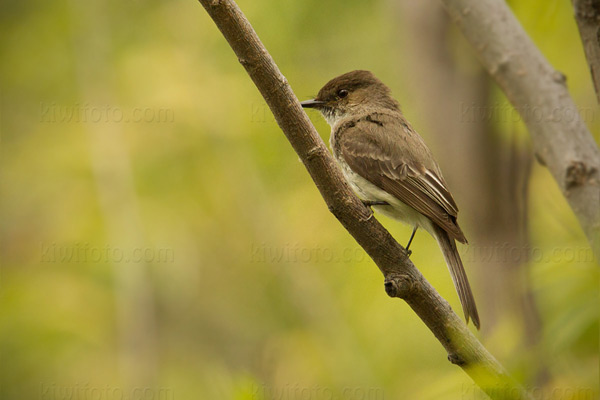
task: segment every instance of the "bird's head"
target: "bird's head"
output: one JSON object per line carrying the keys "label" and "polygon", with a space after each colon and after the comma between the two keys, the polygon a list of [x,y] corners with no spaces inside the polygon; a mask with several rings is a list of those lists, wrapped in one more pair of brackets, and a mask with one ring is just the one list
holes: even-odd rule
{"label": "bird's head", "polygon": [[320,111],[332,127],[338,121],[346,116],[350,113],[359,113],[363,111],[374,111],[381,108],[395,110],[399,110],[398,102],[392,98],[390,89],[378,79],[369,71],[360,70],[356,70],[334,78],[325,84],[314,99],[301,102],[302,107],[307,108],[314,108]]}

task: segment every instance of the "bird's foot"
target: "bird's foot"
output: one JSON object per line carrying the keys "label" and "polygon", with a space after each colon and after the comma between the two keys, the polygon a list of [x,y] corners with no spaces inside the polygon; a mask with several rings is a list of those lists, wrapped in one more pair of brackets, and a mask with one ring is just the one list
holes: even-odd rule
{"label": "bird's foot", "polygon": [[405,249],[406,251],[407,257],[409,258],[412,253],[413,252],[409,249],[413,239],[417,230],[417,226],[416,225],[413,229],[411,236]]}

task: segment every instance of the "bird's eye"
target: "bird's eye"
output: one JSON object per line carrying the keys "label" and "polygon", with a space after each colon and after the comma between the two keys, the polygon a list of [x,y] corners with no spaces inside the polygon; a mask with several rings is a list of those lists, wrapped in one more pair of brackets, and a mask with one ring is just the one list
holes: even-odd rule
{"label": "bird's eye", "polygon": [[337,92],[339,93],[337,93],[340,98],[344,98],[348,95],[348,91],[346,89],[342,89]]}

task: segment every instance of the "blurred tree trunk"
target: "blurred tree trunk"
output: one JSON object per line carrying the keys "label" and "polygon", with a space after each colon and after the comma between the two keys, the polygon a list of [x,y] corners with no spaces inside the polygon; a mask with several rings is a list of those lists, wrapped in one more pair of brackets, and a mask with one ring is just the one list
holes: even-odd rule
{"label": "blurred tree trunk", "polygon": [[[126,256],[121,260],[108,256],[107,268],[112,264],[115,283],[116,333],[120,378],[126,388],[149,387],[156,382],[157,369],[156,348],[156,327],[152,285],[148,273],[149,265],[143,260],[132,260],[134,249],[143,249],[144,236],[129,158],[123,136],[122,124],[117,121],[101,121],[84,123],[83,128],[89,138],[91,167],[94,174],[109,247]],[[110,58],[111,40],[110,24],[107,20],[108,13],[103,2],[95,1],[83,3],[71,1],[74,36],[76,38],[75,49],[79,94],[86,107],[106,107],[117,108],[113,87]]]}
{"label": "blurred tree trunk", "polygon": [[598,102],[600,103],[600,0],[572,0],[575,13],[575,19],[577,23],[590,71]]}
{"label": "blurred tree trunk", "polygon": [[[463,38],[457,33],[439,2],[427,1],[417,2],[403,1],[397,10],[402,22],[398,36],[404,38],[403,47],[410,56],[401,58],[405,72],[414,86],[404,98],[415,99],[423,134],[430,133],[436,139],[431,145],[459,206],[459,221],[463,221],[469,244],[463,254],[469,273],[476,281],[474,288],[476,300],[481,308],[482,333],[490,333],[499,322],[507,319],[522,326],[524,338],[522,345],[534,354],[541,330],[541,322],[527,278],[528,248],[527,222],[528,184],[532,161],[530,148],[514,140],[510,143],[500,137],[494,118],[509,115],[493,108],[497,105],[492,103],[492,81],[476,60]],[[544,366],[540,364],[537,368],[536,383],[542,384],[547,374]]]}

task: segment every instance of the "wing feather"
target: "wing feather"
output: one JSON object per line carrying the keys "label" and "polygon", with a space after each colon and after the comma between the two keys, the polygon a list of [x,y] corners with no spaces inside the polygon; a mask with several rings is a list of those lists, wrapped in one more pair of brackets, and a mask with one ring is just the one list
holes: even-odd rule
{"label": "wing feather", "polygon": [[354,121],[348,126],[341,126],[335,136],[334,152],[338,151],[352,170],[375,185],[389,193],[427,217],[444,230],[453,238],[465,244],[466,239],[456,220],[458,208],[444,181],[439,168],[435,162],[430,151],[417,133],[397,115],[382,114],[378,113]]}

